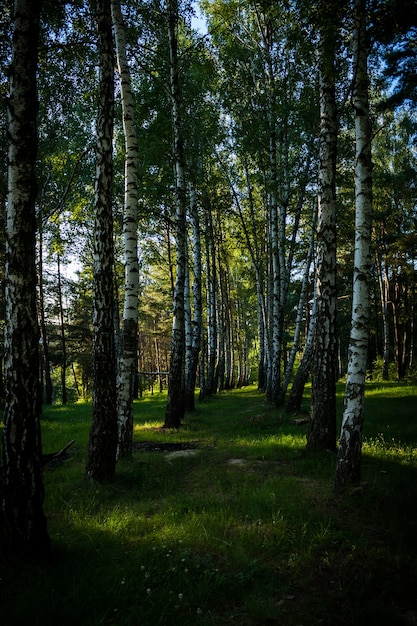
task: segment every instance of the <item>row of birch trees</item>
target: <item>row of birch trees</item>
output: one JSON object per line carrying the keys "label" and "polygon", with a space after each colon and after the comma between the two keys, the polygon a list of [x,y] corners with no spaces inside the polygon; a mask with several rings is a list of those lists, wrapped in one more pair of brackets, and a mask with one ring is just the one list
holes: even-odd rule
{"label": "row of birch trees", "polygon": [[[86,468],[87,479],[100,482],[114,477],[118,457],[131,454],[141,311],[154,326],[172,321],[169,352],[163,359],[155,343],[156,374],[161,375],[165,361],[169,384],[164,427],[177,429],[194,405],[196,387],[201,398],[255,380],[270,402],[297,411],[306,379],[311,375],[312,393],[307,449],[337,451],[335,486],[339,491],[359,482],[365,380],[370,364],[372,302],[380,311],[384,371],[389,365],[390,334],[395,337],[395,360],[399,376],[413,363],[413,316],[404,319],[404,293],[414,300],[414,242],[410,234],[416,197],[410,184],[415,167],[413,115],[403,104],[414,102],[408,52],[416,24],[413,10],[406,14],[383,2],[368,6],[366,0],[305,2],[201,1],[207,32],[192,29],[193,7],[175,0],[121,3],[117,0],[97,0],[96,4],[70,2],[59,5],[17,0],[9,18],[13,28],[8,116],[9,141],[5,281],[5,416],[2,482],[2,544],[9,550],[46,553],[50,544],[43,514],[40,429],[43,372],[45,388],[51,387],[47,368],[40,368],[38,325],[42,330],[42,359],[47,363],[49,339],[44,314],[45,288],[37,290],[37,275],[46,245],[61,274],[66,241],[72,243],[82,266],[72,305],[85,313],[85,283],[88,273],[93,290],[91,332],[92,421]],[[383,99],[382,54],[403,45],[396,100],[388,111],[375,108]],[[339,444],[336,429],[336,380],[347,371],[346,399]],[[57,289],[64,392],[67,357],[61,277]],[[390,158],[384,148],[383,129],[390,123]],[[152,290],[166,297],[150,312]],[[371,203],[377,205],[381,218],[372,229]],[[152,273],[151,255],[164,270],[162,277]],[[389,249],[389,235],[398,241],[395,252]],[[373,177],[382,181],[372,198]],[[401,144],[401,158],[392,147]]]}

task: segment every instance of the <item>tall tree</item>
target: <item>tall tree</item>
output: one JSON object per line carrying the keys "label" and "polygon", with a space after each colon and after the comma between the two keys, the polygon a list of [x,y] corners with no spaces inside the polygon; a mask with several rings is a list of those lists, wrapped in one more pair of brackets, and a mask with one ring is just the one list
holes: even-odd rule
{"label": "tall tree", "polygon": [[368,72],[367,67],[368,51],[366,17],[367,13],[367,0],[355,0],[354,7],[353,55],[354,65],[353,104],[355,116],[356,153],[355,158],[355,243],[352,312],[352,322],[349,349],[348,371],[345,395],[345,406],[342,423],[337,459],[335,482],[336,489],[341,490],[360,482],[361,472],[361,457],[365,386],[368,351],[369,327],[369,284],[372,261],[371,248],[372,175],[371,140],[371,130],[369,116],[368,85]]}
{"label": "tall tree", "polygon": [[336,396],[337,348],[336,323],[337,298],[336,289],[336,162],[338,121],[337,117],[335,84],[336,78],[335,56],[338,29],[337,18],[339,6],[336,2],[327,3],[323,0],[320,4],[319,13],[320,26],[319,55],[320,123],[319,149],[320,153],[319,174],[317,238],[317,254],[315,287],[316,295],[314,350],[312,368],[312,393],[310,426],[307,438],[307,448],[313,451],[327,449],[336,450]]}
{"label": "tall tree", "polygon": [[114,310],[113,267],[114,261],[112,195],[113,165],[114,70],[111,6],[111,0],[97,0],[97,24],[99,55],[99,94],[97,128],[95,202],[94,258],[93,365],[93,413],[90,433],[86,474],[88,478],[98,481],[108,480],[114,477],[115,472],[117,445],[116,369],[114,326]]}
{"label": "tall tree", "polygon": [[6,551],[44,557],[51,549],[46,520],[43,511],[43,486],[40,424],[41,408],[41,392],[39,380],[39,334],[36,305],[36,228],[35,205],[37,189],[35,174],[37,151],[37,115],[38,107],[36,74],[41,0],[15,0],[9,111],[10,144],[8,158],[8,188],[6,234],[6,320],[5,343],[5,406],[3,440],[1,534],[1,542]]}
{"label": "tall tree", "polygon": [[170,90],[174,148],[173,146],[176,198],[175,225],[176,251],[176,268],[173,310],[172,340],[167,402],[164,425],[168,428],[176,428],[180,426],[185,410],[185,321],[184,298],[187,256],[186,245],[186,195],[184,138],[182,125],[181,94],[178,55],[178,24],[179,20],[177,0],[168,0],[167,11],[170,59]]}
{"label": "tall tree", "polygon": [[123,127],[125,143],[125,162],[123,232],[124,240],[125,290],[120,354],[119,360],[117,394],[118,398],[119,455],[123,456],[131,454],[133,432],[133,412],[134,384],[136,376],[137,347],[138,305],[139,282],[137,221],[138,187],[138,144],[136,135],[134,105],[130,74],[126,53],[125,30],[119,0],[112,0],[112,16],[115,35],[118,69],[120,78]]}
{"label": "tall tree", "polygon": [[186,411],[192,411],[195,407],[195,389],[198,364],[201,345],[202,323],[202,267],[201,248],[200,225],[195,189],[190,189],[190,209],[191,235],[193,255],[193,269],[194,279],[192,288],[193,294],[193,303],[191,321],[190,345],[188,347],[185,388],[186,398]]}

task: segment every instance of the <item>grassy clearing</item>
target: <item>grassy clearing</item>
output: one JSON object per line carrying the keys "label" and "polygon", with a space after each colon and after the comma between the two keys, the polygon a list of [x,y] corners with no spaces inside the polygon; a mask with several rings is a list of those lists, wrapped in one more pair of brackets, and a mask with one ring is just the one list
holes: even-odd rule
{"label": "grassy clearing", "polygon": [[[91,407],[83,404],[45,409],[43,439],[45,452],[56,450],[75,438],[69,461],[45,472],[46,508],[54,551],[51,562],[40,566],[12,562],[0,563],[0,624],[7,626],[30,624],[48,626],[116,624],[128,626],[185,625],[246,625],[279,624],[285,626],[383,624],[411,624],[417,616],[416,501],[416,387],[368,385],[362,488],[340,499],[332,491],[335,457],[331,454],[311,455],[305,453],[305,426],[296,426],[290,417],[273,409],[253,387],[223,393],[199,405],[179,431],[161,431],[166,395],[147,396],[136,404],[135,441],[171,442],[198,444],[198,454],[173,459],[165,452],[141,451],[119,464],[117,478],[110,484],[90,486],[83,478]],[[338,398],[341,413],[343,390],[340,386]]]}

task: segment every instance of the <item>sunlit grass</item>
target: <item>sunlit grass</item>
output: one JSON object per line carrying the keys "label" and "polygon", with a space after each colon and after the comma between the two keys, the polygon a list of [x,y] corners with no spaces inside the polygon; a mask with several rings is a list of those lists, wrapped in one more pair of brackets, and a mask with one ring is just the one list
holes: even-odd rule
{"label": "sunlit grass", "polygon": [[[163,430],[166,394],[147,394],[135,404],[135,442],[193,443],[199,447],[196,456],[172,459],[165,452],[139,451],[118,463],[116,480],[108,484],[92,485],[83,480],[91,416],[91,404],[45,408],[42,426],[45,451],[54,451],[75,438],[68,460],[45,473],[45,508],[55,553],[50,564],[0,563],[3,592],[0,596],[0,623],[9,626],[24,624],[73,625],[121,624],[127,626],[181,625],[244,626],[276,623],[286,626],[314,625],[401,624],[401,615],[413,609],[416,575],[413,483],[416,479],[416,452],[415,387],[388,387],[386,395],[376,383],[367,387],[362,487],[341,499],[333,493],[335,454],[307,454],[305,448],[307,425],[298,426],[284,411],[276,411],[254,387],[222,393],[196,405],[196,412],[187,416],[179,430]],[[341,416],[344,386],[338,384],[338,411]],[[303,406],[308,405],[308,388]]]}

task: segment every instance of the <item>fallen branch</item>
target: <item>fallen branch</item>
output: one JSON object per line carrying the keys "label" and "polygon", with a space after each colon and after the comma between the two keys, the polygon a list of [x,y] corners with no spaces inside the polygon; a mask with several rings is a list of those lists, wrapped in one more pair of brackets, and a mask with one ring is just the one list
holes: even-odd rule
{"label": "fallen branch", "polygon": [[69,448],[75,443],[75,440],[73,439],[63,447],[60,451],[43,455],[42,457],[43,465],[44,467],[48,465],[53,464],[59,461],[61,461],[66,457],[66,453]]}

